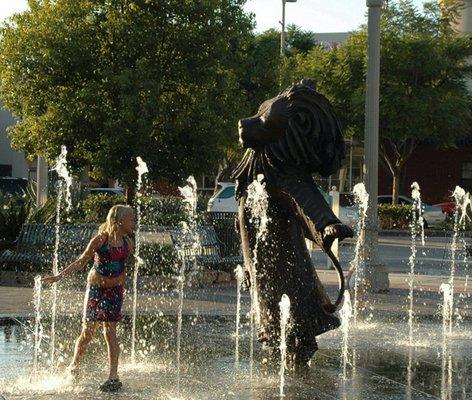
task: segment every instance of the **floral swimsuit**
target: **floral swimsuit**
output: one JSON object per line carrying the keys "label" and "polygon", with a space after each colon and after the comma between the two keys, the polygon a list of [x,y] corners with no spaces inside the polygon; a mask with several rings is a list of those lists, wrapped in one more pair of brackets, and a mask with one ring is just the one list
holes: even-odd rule
{"label": "floral swimsuit", "polygon": [[[124,296],[124,289],[123,285],[119,285],[107,288],[96,285],[89,285],[86,307],[85,321],[117,322],[122,320],[121,310]],[[123,245],[118,247],[110,246],[108,234],[103,244],[95,253],[93,269],[100,274],[107,277],[117,277],[124,273],[125,269],[125,263],[130,251],[128,242],[123,238]]]}

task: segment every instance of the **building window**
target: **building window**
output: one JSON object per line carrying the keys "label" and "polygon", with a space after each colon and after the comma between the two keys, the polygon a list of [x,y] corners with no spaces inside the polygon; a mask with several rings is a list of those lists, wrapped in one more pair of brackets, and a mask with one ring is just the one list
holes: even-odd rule
{"label": "building window", "polygon": [[0,177],[11,177],[12,175],[12,165],[6,164],[0,164]]}
{"label": "building window", "polygon": [[471,189],[472,187],[472,162],[463,162],[462,165],[461,182],[461,186],[466,189]]}

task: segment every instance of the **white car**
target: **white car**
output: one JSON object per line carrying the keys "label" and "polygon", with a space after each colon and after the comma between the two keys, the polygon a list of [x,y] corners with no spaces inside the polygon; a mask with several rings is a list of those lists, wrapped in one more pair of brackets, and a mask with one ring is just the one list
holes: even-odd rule
{"label": "white car", "polygon": [[218,189],[215,193],[210,199],[208,203],[207,210],[209,212],[238,212],[238,207],[237,202],[235,196],[235,184],[227,182],[218,183]]}
{"label": "white car", "polygon": [[[423,218],[425,222],[425,227],[432,226],[439,224],[445,221],[446,215],[440,207],[430,205],[423,203],[424,212],[423,213]],[[392,204],[392,195],[379,195],[378,198],[378,204]],[[409,205],[413,205],[413,199],[403,195],[399,195],[398,204]]]}
{"label": "white car", "polygon": [[[235,184],[228,182],[222,182],[218,184],[218,189],[214,195],[209,199],[207,210],[209,212],[238,212],[238,206],[235,197]],[[354,207],[348,207],[340,206],[340,214],[339,218],[343,224],[354,227],[358,219],[358,210]],[[330,197],[325,192],[321,191],[326,201],[330,204]]]}

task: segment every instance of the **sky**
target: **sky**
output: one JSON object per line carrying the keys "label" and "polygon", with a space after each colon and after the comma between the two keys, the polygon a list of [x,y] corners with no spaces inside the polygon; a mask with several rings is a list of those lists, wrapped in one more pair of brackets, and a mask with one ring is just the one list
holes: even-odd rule
{"label": "sky", "polygon": [[[297,0],[297,3],[286,3],[286,24],[294,23],[305,30],[310,30],[316,32],[342,32],[351,31],[359,27],[359,25],[365,22],[366,5],[366,0]],[[281,17],[282,9],[282,0],[247,0],[245,8],[247,11],[252,12],[256,15],[257,31],[262,31],[272,28],[278,28]],[[27,8],[27,0],[0,0],[0,21],[6,18],[16,12],[21,12]],[[420,8],[425,0],[414,0],[414,4]]]}

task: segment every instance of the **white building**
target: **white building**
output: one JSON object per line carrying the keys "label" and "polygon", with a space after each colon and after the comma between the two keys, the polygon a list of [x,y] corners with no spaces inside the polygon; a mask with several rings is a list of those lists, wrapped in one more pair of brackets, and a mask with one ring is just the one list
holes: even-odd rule
{"label": "white building", "polygon": [[14,151],[11,147],[10,140],[7,134],[7,128],[15,123],[15,121],[11,115],[4,109],[2,104],[0,102],[0,177],[5,176],[17,178],[29,178],[29,167],[23,152]]}

